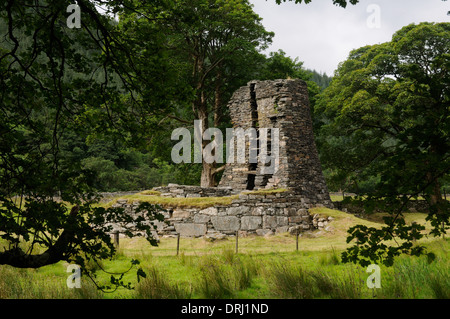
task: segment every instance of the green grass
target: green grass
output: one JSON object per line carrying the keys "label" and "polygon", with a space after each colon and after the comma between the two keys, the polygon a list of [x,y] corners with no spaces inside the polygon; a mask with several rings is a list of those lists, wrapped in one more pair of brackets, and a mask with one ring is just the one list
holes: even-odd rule
{"label": "green grass", "polygon": [[287,299],[310,299],[321,298],[344,299],[358,299],[363,297],[363,291],[361,281],[361,270],[357,271],[351,270],[348,266],[345,271],[340,271],[335,268],[324,267],[317,269],[310,269],[295,263],[274,263],[271,269],[269,279],[269,286],[274,296]]}
{"label": "green grass", "polygon": [[330,199],[334,202],[338,202],[343,201],[343,196],[339,195],[330,195]]}
{"label": "green grass", "polygon": [[187,208],[206,208],[219,205],[231,205],[233,200],[238,199],[239,195],[228,196],[222,197],[196,197],[180,198],[164,197],[157,195],[152,194],[150,195],[141,193],[137,193],[139,194],[127,195],[113,199],[109,202],[104,204],[99,204],[106,208],[110,207],[118,201],[116,200],[125,199],[130,203],[135,202],[133,201],[147,202],[151,204],[158,205],[164,208],[170,207]]}
{"label": "green grass", "polygon": [[[27,269],[17,269],[7,266],[0,266],[0,298],[163,298],[167,299],[184,298],[241,298],[245,299],[284,298],[337,298],[341,299],[376,298],[449,298],[450,285],[448,255],[449,239],[424,238],[420,242],[437,255],[437,259],[430,264],[423,258],[405,256],[398,258],[392,268],[381,267],[382,289],[369,290],[365,282],[369,274],[361,267],[341,262],[340,254],[348,245],[346,241],[346,231],[351,225],[360,224],[372,227],[381,227],[378,216],[373,216],[372,220],[366,220],[341,212],[324,208],[312,209],[313,214],[332,216],[335,220],[329,225],[333,228],[328,232],[318,231],[302,235],[299,240],[299,251],[295,250],[295,237],[287,234],[279,234],[268,238],[253,236],[239,238],[239,253],[235,254],[235,238],[231,237],[222,241],[210,242],[200,238],[181,238],[180,253],[176,257],[176,238],[162,238],[158,247],[152,247],[143,238],[121,239],[119,252],[113,260],[103,261],[101,267],[110,272],[119,272],[128,269],[132,258],[140,260],[142,268],[146,271],[148,277],[137,283],[135,271],[125,274],[123,281],[132,283],[134,290],[119,289],[110,295],[99,292],[86,276],[82,276],[82,289],[68,289],[66,285],[67,273],[67,264],[61,262],[35,270]],[[415,221],[424,222],[426,214],[415,213],[405,215],[408,222]],[[97,279],[100,284],[107,284],[110,275],[97,270]]]}
{"label": "green grass", "polygon": [[145,269],[146,276],[136,287],[136,291],[134,296],[140,299],[189,299],[191,296],[191,290],[187,287],[181,283],[171,282],[168,277],[166,273],[159,268],[153,265]]}
{"label": "green grass", "polygon": [[37,269],[18,269],[4,265],[0,266],[0,299],[96,299],[105,297],[102,294],[91,281],[83,280],[80,290],[75,288],[71,289],[68,288],[66,282],[69,273],[66,273],[67,266],[63,263],[44,267]]}
{"label": "green grass", "polygon": [[[287,298],[291,299],[318,298],[356,299],[361,298],[418,298],[422,299],[435,298],[448,298],[450,291],[448,257],[445,253],[448,249],[448,240],[440,240],[427,244],[439,257],[429,265],[426,258],[408,257],[399,258],[392,268],[381,267],[382,288],[374,291],[367,288],[365,282],[368,276],[363,268],[350,264],[342,264],[339,260],[339,251],[332,249],[325,251],[310,251],[306,250],[285,252],[245,253],[233,254],[231,247],[210,252],[202,251],[197,254],[189,254],[155,256],[144,249],[139,253],[125,251],[113,261],[105,261],[103,266],[109,271],[115,272],[128,269],[130,258],[139,257],[142,265],[148,275],[137,284],[135,273],[131,272],[123,278],[125,283],[129,281],[136,286],[135,290],[118,289],[114,294],[103,294],[97,291],[86,276],[82,278],[82,289],[67,289],[66,284],[67,275],[65,263],[61,263],[36,270],[15,269],[7,266],[0,267],[0,298],[132,298],[173,299],[180,298],[207,299],[244,298],[252,299],[265,298]],[[109,275],[98,271],[98,280],[104,284],[108,282]]]}

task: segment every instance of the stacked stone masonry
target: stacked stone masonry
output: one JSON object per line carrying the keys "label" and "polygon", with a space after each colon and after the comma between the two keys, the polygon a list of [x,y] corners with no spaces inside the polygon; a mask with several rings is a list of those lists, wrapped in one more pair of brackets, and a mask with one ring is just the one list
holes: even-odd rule
{"label": "stacked stone masonry", "polygon": [[222,197],[231,195],[231,189],[223,187],[212,188],[207,188],[198,186],[194,186],[173,184],[169,184],[168,186],[162,187],[157,187],[152,190],[160,192],[162,197],[182,198],[197,197]]}
{"label": "stacked stone masonry", "polygon": [[[163,213],[165,217],[165,222],[156,222],[157,228],[154,235],[161,236],[175,236],[179,234],[184,237],[204,237],[214,239],[219,239],[229,235],[235,235],[237,231],[242,236],[253,234],[265,236],[277,233],[289,232],[293,234],[309,230],[324,228],[331,219],[317,215],[311,216],[307,208],[310,204],[299,196],[290,192],[269,194],[242,194],[228,206],[217,206],[205,208],[167,208]],[[138,200],[130,204],[127,200],[119,200],[112,206],[124,208],[127,213],[132,213],[139,204]],[[121,228],[115,227],[112,232],[123,232]]]}
{"label": "stacked stone masonry", "polygon": [[[273,81],[253,81],[236,91],[229,102],[228,106],[234,128],[241,128],[246,130],[252,127],[256,129],[263,128],[279,128],[279,169],[272,175],[261,175],[261,167],[256,167],[248,162],[248,156],[246,156],[247,162],[242,164],[233,163],[227,164],[219,186],[231,188],[235,192],[246,190],[274,188],[286,188],[292,191],[313,203],[322,204],[328,207],[333,207],[323,175],[314,137],[310,109],[307,85],[303,80],[277,80]],[[247,143],[247,155],[249,145]]]}
{"label": "stacked stone masonry", "polygon": [[[275,128],[279,129],[279,169],[270,175],[262,173],[261,167],[249,162],[248,158],[250,143],[246,143],[246,163],[227,164],[218,188],[207,188],[170,184],[166,187],[154,188],[164,197],[217,197],[241,194],[228,206],[216,206],[203,209],[193,208],[186,209],[168,208],[165,214],[166,222],[157,224],[157,235],[177,235],[193,237],[207,236],[211,238],[235,235],[239,231],[242,235],[254,233],[260,235],[267,235],[279,232],[295,232],[325,227],[330,220],[324,217],[310,215],[309,208],[318,206],[333,207],[322,172],[313,132],[307,86],[303,80],[277,80],[273,81],[253,81],[236,91],[228,105],[234,128],[250,129]],[[260,194],[243,193],[243,191],[269,189],[284,188],[285,192]],[[116,205],[132,212],[136,203],[130,204],[125,201],[118,201]],[[258,141],[258,155],[261,146]]]}

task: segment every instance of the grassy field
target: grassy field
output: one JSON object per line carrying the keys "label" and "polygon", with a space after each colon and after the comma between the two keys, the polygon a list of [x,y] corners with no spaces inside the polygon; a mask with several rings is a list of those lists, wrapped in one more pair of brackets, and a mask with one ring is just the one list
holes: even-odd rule
{"label": "grassy field", "polygon": [[[115,293],[105,294],[99,291],[87,277],[82,277],[82,289],[67,289],[67,264],[62,262],[35,270],[27,269],[17,269],[7,266],[0,266],[0,298],[194,298],[242,298],[246,299],[273,298],[293,299],[300,298],[364,298],[450,298],[450,285],[448,255],[449,239],[424,238],[421,242],[438,255],[437,259],[430,264],[423,258],[405,256],[397,259],[393,268],[381,267],[381,289],[371,290],[366,285],[368,274],[365,269],[355,265],[341,263],[340,254],[346,247],[346,230],[354,224],[379,227],[380,215],[375,215],[372,220],[364,220],[339,211],[322,208],[316,208],[311,212],[334,217],[330,231],[317,231],[301,235],[297,252],[295,237],[288,234],[281,234],[266,238],[254,236],[239,239],[239,253],[235,255],[235,238],[231,237],[222,241],[212,242],[199,238],[181,238],[179,256],[176,255],[176,238],[162,238],[158,247],[151,247],[143,238],[121,239],[119,251],[114,260],[104,261],[101,267],[110,272],[124,271],[129,267],[131,258],[139,259],[148,277],[137,283],[135,271],[125,275],[123,280],[135,286],[134,290],[118,289]],[[424,213],[405,214],[407,222],[415,221],[426,225]],[[97,280],[101,283],[107,283],[110,275],[97,270]]]}

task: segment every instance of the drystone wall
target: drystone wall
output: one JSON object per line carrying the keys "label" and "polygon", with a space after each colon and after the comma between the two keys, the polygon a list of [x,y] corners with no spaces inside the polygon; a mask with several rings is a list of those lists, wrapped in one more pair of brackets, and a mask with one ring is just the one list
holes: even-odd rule
{"label": "drystone wall", "polygon": [[[364,207],[355,203],[351,203],[335,202],[334,204],[337,209],[354,215],[358,217],[365,218],[368,216]],[[403,211],[405,213],[409,212],[413,213],[417,212],[424,213],[429,213],[429,205],[426,200],[415,200],[407,203],[407,204]],[[380,213],[385,212],[385,210],[375,209],[374,212]]]}
{"label": "drystone wall", "polygon": [[[164,213],[165,222],[157,222],[156,236],[175,236],[179,234],[184,237],[203,237],[211,239],[219,239],[229,235],[236,235],[237,231],[241,237],[252,234],[263,236],[286,232],[294,233],[326,227],[331,220],[324,216],[312,215],[308,212],[309,203],[304,198],[291,192],[269,194],[242,194],[229,205],[218,205],[206,208],[174,208],[167,207]],[[124,199],[116,202],[112,207],[122,207],[127,212],[132,214],[139,203],[138,201],[131,203]],[[122,231],[119,227],[114,227],[113,232]]]}

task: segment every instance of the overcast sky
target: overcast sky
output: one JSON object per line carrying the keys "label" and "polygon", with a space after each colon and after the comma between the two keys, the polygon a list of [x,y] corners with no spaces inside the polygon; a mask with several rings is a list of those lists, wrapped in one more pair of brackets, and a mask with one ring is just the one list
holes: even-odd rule
{"label": "overcast sky", "polygon": [[450,16],[446,16],[450,8],[450,1],[444,2],[440,0],[362,0],[355,6],[350,5],[345,9],[333,5],[331,0],[314,0],[309,4],[296,4],[292,2],[285,2],[278,6],[274,0],[249,0],[254,6],[254,11],[264,18],[262,22],[266,30],[276,32],[272,44],[266,52],[277,51],[281,48],[289,56],[304,62],[304,67],[332,75],[340,62],[345,61],[351,50],[367,45],[386,42],[391,40],[393,33],[410,23],[431,22],[450,22]]}

